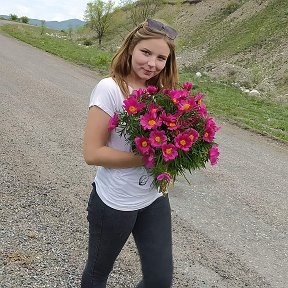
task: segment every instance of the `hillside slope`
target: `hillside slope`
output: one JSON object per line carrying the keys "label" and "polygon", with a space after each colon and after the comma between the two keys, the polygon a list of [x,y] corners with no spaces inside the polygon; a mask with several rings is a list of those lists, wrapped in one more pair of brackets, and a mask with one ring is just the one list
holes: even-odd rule
{"label": "hillside slope", "polygon": [[[178,43],[178,62],[182,68],[187,68],[193,71],[200,71],[212,78],[229,82],[244,88],[260,90],[262,96],[270,97],[280,102],[288,102],[288,1],[276,0],[203,0],[190,4],[185,1],[181,4],[177,1],[167,1],[166,5],[162,4],[153,17],[164,21],[174,26],[179,32]],[[109,48],[115,46],[131,27],[128,8],[123,11],[117,11],[114,16],[114,33],[108,38]]]}

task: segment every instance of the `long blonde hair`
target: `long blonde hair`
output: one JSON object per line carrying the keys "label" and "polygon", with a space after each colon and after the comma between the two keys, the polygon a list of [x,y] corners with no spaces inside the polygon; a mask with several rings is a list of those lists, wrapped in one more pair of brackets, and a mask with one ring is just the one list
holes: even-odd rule
{"label": "long blonde hair", "polygon": [[170,50],[170,54],[168,57],[166,64],[164,68],[159,74],[148,80],[146,84],[155,86],[159,89],[164,88],[168,89],[175,88],[178,83],[178,71],[176,62],[175,49],[175,45],[174,41],[169,38],[165,33],[166,32],[151,30],[148,26],[147,20],[138,26],[132,31],[128,34],[122,45],[118,50],[114,56],[111,63],[111,67],[110,76],[116,81],[125,97],[129,97],[129,91],[128,86],[124,79],[130,74],[131,70],[131,53],[135,47],[141,40],[154,39],[164,39],[168,45]]}

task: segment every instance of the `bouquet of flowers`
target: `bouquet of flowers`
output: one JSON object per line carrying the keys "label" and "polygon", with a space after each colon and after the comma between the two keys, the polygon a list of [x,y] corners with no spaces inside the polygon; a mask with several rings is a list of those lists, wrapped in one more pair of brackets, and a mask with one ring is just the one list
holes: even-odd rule
{"label": "bouquet of flowers", "polygon": [[205,105],[203,102],[204,93],[195,91],[195,88],[191,82],[185,82],[180,89],[164,89],[160,91],[154,86],[149,86],[145,89],[138,89],[133,91],[129,98],[125,99],[123,103],[123,111],[117,111],[110,120],[109,125],[109,131],[115,129],[119,134],[124,136],[126,140],[132,147],[132,151],[138,155],[142,155],[145,166],[154,178],[153,184],[165,195],[167,192],[169,183],[175,180],[177,175],[183,175],[188,182],[189,182],[185,175],[186,170],[190,171],[201,168],[205,168],[206,163],[210,160],[212,165],[216,164],[219,155],[218,146],[214,141],[214,137],[219,128],[212,117],[208,117],[208,113]]}

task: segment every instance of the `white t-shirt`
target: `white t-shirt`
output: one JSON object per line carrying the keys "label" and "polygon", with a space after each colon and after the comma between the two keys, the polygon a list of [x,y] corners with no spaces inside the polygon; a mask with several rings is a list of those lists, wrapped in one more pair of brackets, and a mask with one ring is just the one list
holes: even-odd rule
{"label": "white t-shirt", "polygon": [[[106,168],[101,166],[98,167],[95,179],[96,191],[103,202],[110,207],[118,210],[127,211],[131,211],[141,209],[151,204],[156,199],[162,195],[152,184],[153,178],[148,173],[145,167],[138,167],[118,169]],[[89,107],[96,105],[112,117],[115,112],[123,110],[123,103],[124,97],[117,83],[110,77],[101,80],[92,91],[90,101]],[[130,152],[131,148],[123,136],[122,138],[114,129],[111,133],[111,136],[107,144],[107,146],[118,150]]]}

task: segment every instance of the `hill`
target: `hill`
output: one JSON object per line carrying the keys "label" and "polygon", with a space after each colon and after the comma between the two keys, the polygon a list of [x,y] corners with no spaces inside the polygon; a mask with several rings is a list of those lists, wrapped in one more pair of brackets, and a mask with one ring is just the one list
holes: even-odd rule
{"label": "hill", "polygon": [[[164,4],[159,5],[153,17],[162,20],[176,28],[180,34],[177,41],[178,62],[181,67],[194,71],[199,71],[213,79],[230,82],[248,91],[256,89],[262,94],[281,102],[288,102],[288,1],[276,0],[221,0],[173,1],[169,0]],[[107,47],[116,47],[131,27],[131,12],[128,8],[116,11],[113,20],[114,24],[111,35],[107,37]]]}
{"label": "hill", "polygon": [[[52,29],[59,30],[66,30],[70,27],[74,29],[78,27],[81,27],[85,25],[85,22],[81,20],[77,19],[67,19],[69,20],[59,21],[46,21],[45,23],[45,27]],[[42,20],[36,19],[29,19],[29,23],[30,25],[41,26],[41,24]],[[0,15],[0,18],[6,19],[10,19],[10,17],[6,15]]]}

